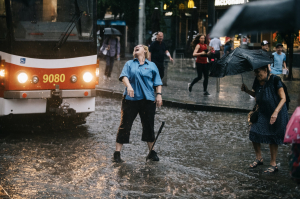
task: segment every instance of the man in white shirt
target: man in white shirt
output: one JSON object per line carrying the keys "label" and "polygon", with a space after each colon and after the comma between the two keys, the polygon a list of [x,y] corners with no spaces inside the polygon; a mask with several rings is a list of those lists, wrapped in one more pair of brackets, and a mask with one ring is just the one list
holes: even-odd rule
{"label": "man in white shirt", "polygon": [[222,46],[221,42],[219,38],[214,38],[210,41],[209,46],[210,47],[209,51],[214,50],[215,52],[215,58],[220,59],[220,51],[222,47]]}

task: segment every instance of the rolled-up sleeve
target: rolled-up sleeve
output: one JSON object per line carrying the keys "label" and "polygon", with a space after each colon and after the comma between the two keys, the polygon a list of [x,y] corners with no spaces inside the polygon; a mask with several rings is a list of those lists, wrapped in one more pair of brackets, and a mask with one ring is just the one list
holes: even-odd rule
{"label": "rolled-up sleeve", "polygon": [[123,68],[122,73],[120,75],[119,80],[122,81],[123,77],[127,77],[129,80],[130,76],[129,69],[130,65],[130,61],[126,62],[126,63]]}
{"label": "rolled-up sleeve", "polygon": [[153,70],[153,86],[156,86],[154,87],[158,86],[163,85],[159,72],[157,66],[153,63],[155,66]]}

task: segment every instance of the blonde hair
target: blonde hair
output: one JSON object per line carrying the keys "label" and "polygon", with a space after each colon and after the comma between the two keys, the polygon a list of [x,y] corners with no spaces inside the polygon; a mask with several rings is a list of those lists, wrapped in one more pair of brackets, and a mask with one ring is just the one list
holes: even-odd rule
{"label": "blonde hair", "polygon": [[[148,59],[149,57],[149,50],[147,46],[143,45],[142,45],[145,51],[145,59]],[[133,58],[136,58],[134,53],[135,51],[134,49],[133,51]]]}

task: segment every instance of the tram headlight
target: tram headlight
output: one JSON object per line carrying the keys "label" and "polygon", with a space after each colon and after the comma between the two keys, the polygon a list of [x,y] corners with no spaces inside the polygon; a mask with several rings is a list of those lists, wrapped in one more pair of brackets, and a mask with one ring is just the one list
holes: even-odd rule
{"label": "tram headlight", "polygon": [[93,76],[90,72],[86,72],[85,74],[84,72],[83,79],[86,83],[87,81],[87,83],[92,81],[93,77]]}
{"label": "tram headlight", "polygon": [[5,77],[5,71],[6,70],[2,69],[0,71],[0,77]]}
{"label": "tram headlight", "polygon": [[78,79],[76,75],[73,75],[71,78],[71,82],[73,83],[77,82],[77,78]]}
{"label": "tram headlight", "polygon": [[39,82],[39,78],[36,76],[35,75],[32,79],[32,83],[34,83],[35,84]]}
{"label": "tram headlight", "polygon": [[96,68],[96,73],[95,71],[96,77],[99,77],[99,72],[100,74],[99,69],[100,68]]}
{"label": "tram headlight", "polygon": [[20,73],[17,78],[19,79],[17,80],[21,83],[25,83],[28,79],[28,75],[25,73]]}

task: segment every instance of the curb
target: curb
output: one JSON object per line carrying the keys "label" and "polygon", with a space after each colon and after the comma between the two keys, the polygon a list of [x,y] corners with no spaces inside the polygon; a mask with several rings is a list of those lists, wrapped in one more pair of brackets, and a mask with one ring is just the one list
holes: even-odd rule
{"label": "curb", "polygon": [[[252,110],[238,108],[232,107],[213,105],[201,104],[193,102],[189,102],[164,98],[163,101],[163,106],[191,110],[203,111],[220,112],[236,112],[247,113]],[[96,96],[106,97],[111,98],[119,99],[121,100],[123,96],[123,93],[116,91],[108,89],[103,89],[100,88],[96,89]]]}

